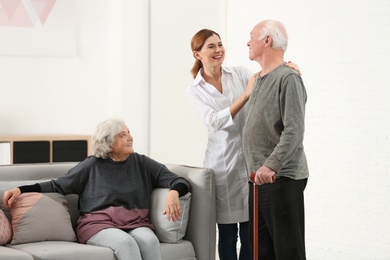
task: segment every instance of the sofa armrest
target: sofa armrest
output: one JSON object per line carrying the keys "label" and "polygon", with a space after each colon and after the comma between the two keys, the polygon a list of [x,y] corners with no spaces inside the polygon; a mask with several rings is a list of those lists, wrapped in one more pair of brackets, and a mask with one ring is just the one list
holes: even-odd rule
{"label": "sofa armrest", "polygon": [[187,230],[184,239],[191,241],[194,247],[197,259],[200,260],[215,260],[216,251],[216,212],[215,177],[214,172],[210,169],[173,164],[166,164],[167,167],[173,172],[185,178],[190,182],[192,195],[190,212]]}

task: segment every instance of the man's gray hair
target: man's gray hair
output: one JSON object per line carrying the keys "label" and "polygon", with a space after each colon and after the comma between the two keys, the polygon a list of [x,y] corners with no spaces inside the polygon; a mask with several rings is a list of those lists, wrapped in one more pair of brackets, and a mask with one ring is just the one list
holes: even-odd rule
{"label": "man's gray hair", "polygon": [[259,39],[262,39],[267,36],[271,36],[272,40],[272,48],[281,50],[286,51],[288,44],[288,35],[284,25],[279,21],[273,20],[264,20],[263,22],[264,24],[260,31],[259,36],[260,34]]}

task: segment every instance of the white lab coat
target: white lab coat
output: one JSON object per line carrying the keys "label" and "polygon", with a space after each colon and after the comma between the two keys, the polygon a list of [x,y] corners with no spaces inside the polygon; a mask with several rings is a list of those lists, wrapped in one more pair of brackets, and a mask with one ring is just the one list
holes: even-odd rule
{"label": "white lab coat", "polygon": [[242,142],[242,131],[245,121],[245,107],[237,114],[233,121],[230,111],[229,106],[242,95],[246,88],[249,79],[253,74],[251,71],[243,67],[222,67],[222,94],[213,86],[207,83],[199,71],[193,83],[186,89],[186,95],[200,117],[208,128],[208,142],[203,166],[214,170],[216,177],[217,215],[217,223],[224,224],[244,222],[249,220],[248,213],[248,174],[243,151]]}

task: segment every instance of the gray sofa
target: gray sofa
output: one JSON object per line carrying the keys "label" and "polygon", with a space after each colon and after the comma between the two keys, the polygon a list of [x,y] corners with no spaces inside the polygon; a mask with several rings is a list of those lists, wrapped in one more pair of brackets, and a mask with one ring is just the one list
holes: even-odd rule
{"label": "gray sofa", "polygon": [[[186,178],[192,185],[192,194],[187,231],[182,242],[177,244],[161,243],[161,248],[163,259],[167,260],[184,259],[215,260],[216,231],[215,194],[215,179],[213,171],[208,169],[172,164],[165,165],[172,171]],[[56,241],[43,241],[37,242],[13,245],[0,246],[0,260],[46,259],[55,260],[69,259],[98,260],[116,260],[112,250],[108,248],[82,244],[76,242]],[[0,166],[0,196],[2,197],[4,191],[16,186],[24,185],[30,183],[34,183],[64,175],[64,174],[77,163],[49,163],[45,164],[26,164],[6,165]],[[78,216],[76,195],[67,195],[67,201],[72,223],[74,227]],[[0,202],[0,207],[5,213],[8,218],[10,218],[10,212]]]}

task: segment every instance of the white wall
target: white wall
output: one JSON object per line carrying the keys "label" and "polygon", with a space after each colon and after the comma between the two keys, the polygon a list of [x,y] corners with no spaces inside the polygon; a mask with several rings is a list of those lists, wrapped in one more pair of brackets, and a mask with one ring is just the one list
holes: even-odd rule
{"label": "white wall", "polygon": [[[0,123],[0,135],[72,134],[92,134],[97,123],[111,116],[124,118],[135,138],[135,143],[140,152],[148,152],[148,85],[149,77],[148,44],[148,36],[149,5],[147,1],[66,0],[58,0],[45,24],[42,28],[18,28],[0,27],[0,36],[13,29],[16,34],[25,31],[30,32],[35,30],[38,34],[48,26],[62,27],[69,23],[69,19],[78,19],[74,29],[76,50],[73,55],[62,56],[58,55],[7,55],[0,56]],[[75,2],[67,17],[61,14],[66,10],[60,9],[66,1]],[[52,20],[58,16],[63,19],[55,19],[55,25]],[[28,38],[25,44],[28,49]],[[9,41],[12,46],[12,37]]]}
{"label": "white wall", "polygon": [[307,255],[309,260],[322,259],[390,259],[390,227],[387,221],[390,214],[390,135],[390,55],[389,50],[390,2],[386,0],[337,1],[314,2],[306,0],[291,1],[225,0],[212,1],[200,0],[137,1],[77,0],[77,53],[68,57],[22,56],[0,56],[0,135],[21,134],[91,134],[97,122],[111,115],[121,116],[125,119],[134,135],[136,149],[162,162],[201,165],[207,137],[205,128],[187,102],[183,91],[192,80],[189,71],[193,63],[189,40],[197,30],[207,27],[219,31],[227,49],[226,65],[244,65],[254,70],[260,69],[256,64],[248,60],[246,43],[253,25],[261,19],[274,18],[284,22],[291,37],[286,57],[300,65],[308,94],[305,145],[311,173],[306,192]]}
{"label": "white wall", "polygon": [[390,1],[367,0],[355,1],[350,0],[310,1],[269,1],[247,0],[245,5],[240,1],[228,0],[228,20],[227,18],[229,57],[228,64],[243,64],[255,70],[259,70],[259,66],[247,59],[248,50],[245,44],[249,39],[249,32],[258,21],[269,18],[281,20],[286,26],[290,36],[289,46],[285,58],[297,63],[303,72],[303,77],[308,94],[306,122],[305,147],[311,174],[306,191],[307,255],[309,260],[320,259],[390,259],[390,226],[388,222],[390,214],[390,78],[390,38],[389,34],[390,22]]}
{"label": "white wall", "polygon": [[183,1],[171,0],[165,1],[151,0],[151,90],[150,102],[151,116],[151,133],[150,138],[151,146],[150,155],[160,161],[192,165],[202,165],[204,152],[207,140],[207,130],[187,100],[184,89],[193,81],[190,71],[194,62],[190,45],[191,38],[198,31],[204,28],[210,28],[224,33],[226,29],[226,10],[225,1],[191,0]]}
{"label": "white wall", "polygon": [[389,172],[390,160],[390,54],[388,50],[390,43],[390,2],[381,0],[343,1],[334,0],[314,2],[306,0],[290,1],[229,0],[217,4],[226,7],[226,15],[220,15],[220,8],[213,2],[193,4],[177,0],[176,4],[158,3],[160,14],[152,12],[152,32],[158,32],[162,34],[157,42],[152,41],[152,103],[151,154],[165,161],[201,165],[206,141],[205,127],[185,103],[184,91],[187,81],[191,81],[188,72],[193,62],[188,44],[196,28],[207,27],[220,32],[227,50],[225,65],[244,65],[255,71],[260,69],[256,63],[249,61],[247,43],[251,29],[260,19],[278,19],[285,23],[290,36],[289,45],[285,58],[298,64],[303,72],[303,77],[308,93],[305,144],[311,175],[306,191],[307,255],[309,260],[322,259],[390,259],[390,227],[387,220],[390,215],[390,176]]}

